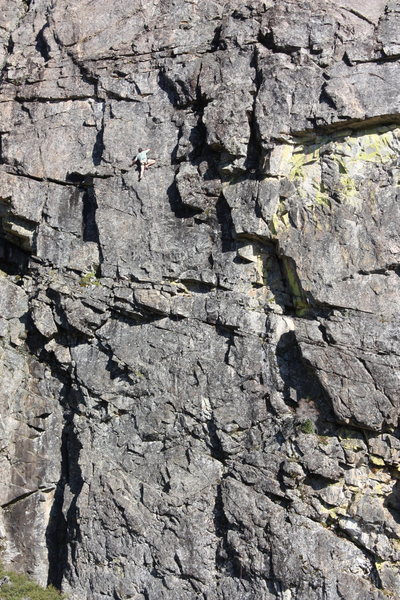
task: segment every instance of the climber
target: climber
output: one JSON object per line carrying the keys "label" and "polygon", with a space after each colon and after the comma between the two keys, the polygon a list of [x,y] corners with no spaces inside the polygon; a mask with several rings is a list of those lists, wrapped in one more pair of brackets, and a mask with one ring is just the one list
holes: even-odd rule
{"label": "climber", "polygon": [[140,181],[146,169],[155,164],[156,160],[148,159],[147,157],[147,153],[150,152],[150,149],[143,150],[140,146],[138,149],[138,153],[133,160],[131,166],[137,163],[139,167],[139,176],[138,180]]}

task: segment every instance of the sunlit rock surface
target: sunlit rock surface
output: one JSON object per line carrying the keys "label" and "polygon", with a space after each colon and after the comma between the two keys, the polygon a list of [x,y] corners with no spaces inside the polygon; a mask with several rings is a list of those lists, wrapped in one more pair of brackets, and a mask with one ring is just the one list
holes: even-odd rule
{"label": "sunlit rock surface", "polygon": [[[166,0],[0,0],[0,224],[1,515],[0,531],[3,562],[63,589],[71,600],[379,600],[400,597],[400,565],[399,304],[400,8],[395,0],[297,0],[228,2]],[[141,145],[156,162],[140,181],[132,160]]]}

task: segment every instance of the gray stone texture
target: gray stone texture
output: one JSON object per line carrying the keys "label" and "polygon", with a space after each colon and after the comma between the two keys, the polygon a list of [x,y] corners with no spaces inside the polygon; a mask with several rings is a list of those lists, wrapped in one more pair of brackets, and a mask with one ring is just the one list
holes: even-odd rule
{"label": "gray stone texture", "polygon": [[[399,295],[400,9],[395,0],[287,0],[204,2],[179,0],[0,0],[0,369],[1,561],[62,589],[70,600],[383,600],[400,597],[400,441],[399,437],[400,365]],[[155,162],[140,181],[132,160],[141,145]]]}

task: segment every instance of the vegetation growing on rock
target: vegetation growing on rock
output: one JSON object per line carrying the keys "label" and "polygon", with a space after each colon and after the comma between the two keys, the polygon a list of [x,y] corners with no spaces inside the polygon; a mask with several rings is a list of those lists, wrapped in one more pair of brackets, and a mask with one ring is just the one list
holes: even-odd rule
{"label": "vegetation growing on rock", "polygon": [[5,569],[1,565],[0,570],[0,600],[62,600],[66,597],[52,586],[45,588],[41,587],[30,578],[28,576]]}

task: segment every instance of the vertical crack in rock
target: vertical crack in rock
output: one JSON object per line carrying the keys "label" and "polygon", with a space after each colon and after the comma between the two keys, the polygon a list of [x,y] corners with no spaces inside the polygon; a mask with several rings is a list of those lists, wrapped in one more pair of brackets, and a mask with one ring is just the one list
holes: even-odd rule
{"label": "vertical crack in rock", "polygon": [[79,515],[76,504],[83,485],[83,481],[79,461],[81,445],[74,424],[74,415],[76,411],[76,405],[77,393],[71,389],[65,390],[65,398],[68,398],[68,404],[64,408],[64,425],[61,438],[61,476],[57,486],[46,532],[49,565],[48,574],[48,583],[60,589],[65,572],[71,566],[69,560],[73,559],[75,550],[80,541],[80,532],[78,522]]}
{"label": "vertical crack in rock", "polygon": [[262,82],[262,74],[258,64],[258,48],[255,46],[250,65],[254,70],[254,81],[256,88],[254,93],[252,111],[248,116],[250,132],[247,154],[245,165],[249,171],[259,173],[260,168],[262,173],[263,171],[265,158],[265,152],[264,152],[260,137],[260,132],[257,120],[256,111],[256,106],[260,89]]}
{"label": "vertical crack in rock", "polygon": [[207,428],[209,435],[209,442],[211,454],[212,457],[217,460],[223,464],[225,463],[226,454],[223,450],[220,440],[218,436],[218,430],[216,424],[211,418],[207,423]]}
{"label": "vertical crack in rock", "polygon": [[227,537],[229,529],[229,522],[225,514],[222,493],[222,484],[218,484],[216,489],[215,502],[213,510],[213,514],[215,533],[219,541],[216,550],[216,567],[221,574],[230,573],[233,567],[232,558],[230,555],[230,549],[227,541]]}
{"label": "vertical crack in rock", "polygon": [[234,250],[236,243],[236,235],[234,223],[232,217],[232,213],[229,205],[222,194],[221,195],[216,204],[216,213],[221,233],[221,243],[223,252],[228,252]]}
{"label": "vertical crack in rock", "polygon": [[96,136],[96,140],[94,145],[92,155],[93,163],[96,167],[101,164],[105,147],[104,144],[105,115],[106,107],[106,103],[102,101],[101,105],[102,109],[102,113],[100,125]]}
{"label": "vertical crack in rock", "polygon": [[7,51],[9,55],[13,54],[14,48],[14,42],[12,38],[12,34],[11,34],[8,41],[7,47]]}

